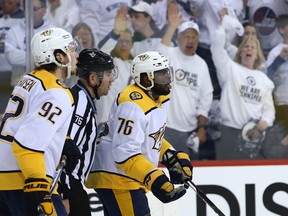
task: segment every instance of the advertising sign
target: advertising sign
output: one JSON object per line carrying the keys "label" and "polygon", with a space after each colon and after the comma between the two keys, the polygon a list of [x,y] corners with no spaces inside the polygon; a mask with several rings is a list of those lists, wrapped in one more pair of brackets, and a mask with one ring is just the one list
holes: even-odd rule
{"label": "advertising sign", "polygon": [[[194,164],[194,176],[192,180],[225,215],[230,216],[265,216],[288,215],[288,164],[271,161],[262,161],[258,162],[252,161],[247,163],[243,162],[232,162],[230,165],[228,162],[223,165],[217,165],[217,162],[204,163],[198,162]],[[196,194],[194,190],[188,188],[186,193],[183,197],[176,201],[165,205],[155,198],[151,192],[147,193],[148,197],[152,216],[212,216],[217,215],[211,207],[203,202]],[[96,193],[92,190],[88,190],[89,192],[91,208],[94,216],[103,216],[103,211],[102,206]],[[167,175],[167,169],[164,170]]]}

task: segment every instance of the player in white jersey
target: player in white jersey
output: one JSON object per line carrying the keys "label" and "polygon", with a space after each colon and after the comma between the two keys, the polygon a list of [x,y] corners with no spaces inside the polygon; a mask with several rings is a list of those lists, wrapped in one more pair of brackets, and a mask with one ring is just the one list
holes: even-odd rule
{"label": "player in white jersey", "polygon": [[[249,159],[256,156],[261,157],[258,153],[254,156],[252,145],[247,145],[237,138],[242,136],[242,129],[245,124],[252,119],[259,121],[253,128],[243,135],[249,137],[250,144],[255,142],[255,140],[259,140],[265,130],[272,125],[275,117],[275,111],[272,96],[272,92],[274,88],[273,82],[262,72],[258,69],[264,60],[259,41],[255,36],[250,36],[243,40],[239,47],[235,59],[236,63],[228,56],[227,52],[224,48],[225,42],[225,29],[220,25],[215,32],[215,37],[211,47],[212,56],[217,70],[217,75],[222,89],[221,96],[220,105],[222,121],[221,133],[221,137],[216,146],[216,159]],[[257,151],[257,145],[253,145]]]}
{"label": "player in white jersey", "polygon": [[69,175],[68,194],[70,209],[69,216],[75,216],[84,215],[86,216],[91,215],[88,194],[83,188],[82,183],[85,183],[93,163],[96,149],[97,127],[96,118],[96,114],[101,115],[101,113],[97,113],[95,105],[95,99],[99,100],[101,96],[107,95],[114,78],[113,74],[114,65],[112,57],[94,48],[89,49],[85,49],[80,52],[77,65],[77,73],[79,80],[76,85],[70,89],[75,101],[75,106],[68,132],[68,136],[73,140],[74,140],[81,153],[81,158],[74,170],[70,173],[65,173]]}
{"label": "player in white jersey", "polygon": [[[91,174],[89,176],[85,186],[95,188],[103,204],[105,215],[150,215],[150,211],[147,198],[145,194],[149,189],[160,200],[165,203],[173,201],[183,196],[186,191],[182,186],[176,188],[172,183],[183,183],[192,178],[192,166],[189,158],[187,154],[182,152],[176,152],[168,142],[163,137],[166,123],[166,119],[169,103],[169,96],[171,85],[171,72],[168,60],[164,55],[158,52],[148,51],[137,56],[133,59],[131,69],[131,75],[136,84],[129,85],[118,95],[111,108],[108,123],[109,133],[101,139],[100,143],[97,147],[96,155]],[[159,159],[167,166],[170,171],[171,182],[161,169],[157,169]],[[177,169],[177,173],[172,171]]]}
{"label": "player in white jersey", "polygon": [[[14,88],[0,125],[0,215],[7,215],[20,216],[24,215],[35,216],[39,214],[37,209],[40,205],[46,215],[50,215],[55,211],[51,202],[51,198],[49,194],[50,185],[56,174],[56,169],[60,159],[62,150],[72,114],[74,101],[70,92],[62,82],[65,78],[76,72],[76,66],[78,54],[75,52],[77,45],[70,34],[64,30],[59,28],[49,28],[38,33],[34,36],[31,42],[32,57],[35,68],[35,70],[23,77]],[[53,202],[59,204],[60,198],[56,193],[52,198]],[[59,213],[56,207],[58,215],[66,215]]]}

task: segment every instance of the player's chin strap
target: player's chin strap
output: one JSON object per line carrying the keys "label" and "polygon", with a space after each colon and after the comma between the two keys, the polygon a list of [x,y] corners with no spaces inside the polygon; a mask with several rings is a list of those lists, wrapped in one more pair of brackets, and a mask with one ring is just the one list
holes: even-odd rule
{"label": "player's chin strap", "polygon": [[99,100],[100,98],[98,94],[98,87],[102,84],[95,86],[93,89],[96,99]]}
{"label": "player's chin strap", "polygon": [[153,101],[157,103],[157,102],[153,96],[151,89],[149,90],[147,90],[149,96],[150,96]]}
{"label": "player's chin strap", "polygon": [[66,67],[67,69],[67,75],[65,79],[69,79],[71,76],[71,70],[72,66],[71,65],[71,54],[69,53],[67,53],[67,55],[69,62],[66,64],[65,65],[60,63],[55,59],[54,62],[57,66],[62,67]]}
{"label": "player's chin strap", "polygon": [[154,84],[164,85],[162,86],[168,85],[172,82],[170,81],[166,83],[159,83],[161,82],[158,83],[154,81],[152,81],[152,85],[150,87],[146,87],[145,90],[147,90],[148,94],[152,99],[153,101],[157,103],[157,102],[153,96],[152,92],[152,88],[156,85]]}
{"label": "player's chin strap", "polygon": [[151,86],[147,87],[144,87],[144,86],[139,83],[141,82],[137,83],[139,82],[136,83],[143,89],[146,90],[148,94],[153,101],[157,103],[157,102],[153,96],[151,88],[152,89],[154,87],[154,83],[153,79],[149,81],[151,81]]}
{"label": "player's chin strap", "polygon": [[72,70],[71,61],[71,54],[69,53],[67,54],[69,62],[65,65],[62,65],[62,67],[67,67],[67,74],[66,79],[69,79],[71,76],[71,68]]}
{"label": "player's chin strap", "polygon": [[86,79],[88,79],[88,83],[91,88],[93,88],[93,91],[97,100],[101,99],[100,98],[99,94],[98,93],[98,88],[101,86],[104,75],[104,71],[103,74],[102,73],[100,77],[98,72],[97,75],[99,80],[99,84],[93,87],[92,86],[89,80],[89,78]]}

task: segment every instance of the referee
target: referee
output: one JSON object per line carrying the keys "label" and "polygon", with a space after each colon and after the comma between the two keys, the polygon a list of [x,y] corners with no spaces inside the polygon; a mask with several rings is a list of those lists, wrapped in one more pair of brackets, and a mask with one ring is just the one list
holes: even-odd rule
{"label": "referee", "polygon": [[75,103],[75,108],[67,135],[76,143],[81,153],[81,158],[75,168],[72,172],[66,172],[66,182],[69,182],[69,187],[62,185],[62,189],[66,187],[66,192],[64,192],[64,196],[66,195],[69,201],[70,211],[70,216],[83,215],[87,216],[91,215],[88,196],[82,185],[85,181],[93,163],[96,147],[97,128],[96,117],[97,113],[95,105],[95,99],[99,99],[102,95],[107,95],[111,85],[114,80],[113,72],[114,66],[113,59],[108,55],[94,48],[82,50],[79,55],[77,67],[77,74],[79,79],[76,85],[71,88],[71,90]]}

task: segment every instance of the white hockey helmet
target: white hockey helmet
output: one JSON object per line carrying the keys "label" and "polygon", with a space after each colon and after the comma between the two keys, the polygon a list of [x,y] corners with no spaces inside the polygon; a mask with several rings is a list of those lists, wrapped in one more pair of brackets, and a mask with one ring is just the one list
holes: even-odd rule
{"label": "white hockey helmet", "polygon": [[[51,28],[44,30],[35,34],[31,41],[31,49],[34,67],[38,67],[47,64],[54,63],[59,66],[66,67],[68,68],[68,73],[67,78],[69,78],[71,71],[71,58],[69,53],[71,52],[71,47],[76,51],[78,44],[73,38],[71,34],[65,30],[60,28]],[[59,49],[66,53],[69,59],[69,63],[65,65],[61,65],[55,58],[54,51]]]}
{"label": "white hockey helmet", "polygon": [[[153,89],[154,83],[154,72],[157,71],[168,68],[169,69],[170,68],[168,59],[161,53],[156,51],[147,51],[136,56],[133,60],[131,66],[130,72],[131,76],[134,80],[137,85],[146,90],[151,90],[152,87]],[[151,86],[147,87],[144,87],[140,82],[140,74],[145,72],[148,76],[148,78],[151,82]]]}

